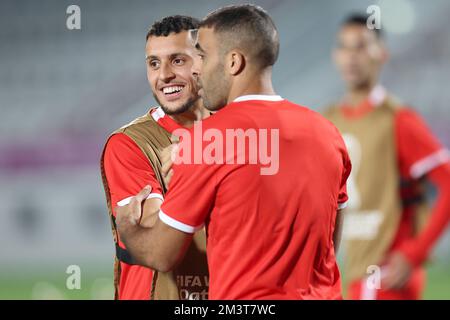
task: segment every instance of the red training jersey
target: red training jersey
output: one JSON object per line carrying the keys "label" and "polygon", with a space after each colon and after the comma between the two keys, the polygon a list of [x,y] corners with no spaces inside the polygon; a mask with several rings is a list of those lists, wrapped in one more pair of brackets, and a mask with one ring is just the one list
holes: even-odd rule
{"label": "red training jersey", "polygon": [[[195,135],[195,126],[188,131],[191,136],[191,163],[173,164],[174,174],[160,212],[160,219],[167,224],[183,232],[192,233],[206,224],[207,230],[207,252],[210,275],[209,299],[341,299],[340,275],[336,261],[333,242],[333,235],[338,206],[343,206],[347,200],[346,183],[351,167],[344,143],[337,129],[327,120],[315,112],[282,99],[278,96],[254,96],[242,96],[202,122],[202,130],[205,135],[199,150],[217,157],[215,162],[196,161],[198,149],[194,142],[201,138]],[[240,150],[226,137],[240,130],[248,134],[245,150]],[[262,157],[267,150],[278,169],[268,174],[262,174],[269,161]],[[249,141],[251,136],[257,137],[258,153],[253,153],[251,146],[256,140]],[[257,154],[261,157],[256,163],[250,160]],[[237,161],[244,153],[246,161]],[[263,151],[265,141],[269,149]],[[278,139],[274,138],[278,129]]]}

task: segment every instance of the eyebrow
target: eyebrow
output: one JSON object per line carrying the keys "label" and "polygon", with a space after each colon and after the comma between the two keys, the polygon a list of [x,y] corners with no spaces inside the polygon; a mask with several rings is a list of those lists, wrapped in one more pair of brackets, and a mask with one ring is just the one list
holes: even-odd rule
{"label": "eyebrow", "polygon": [[[172,59],[173,59],[178,56],[189,56],[185,53],[177,52],[179,53],[176,53],[170,54],[169,58]],[[160,59],[160,57],[152,55],[148,56],[147,55],[145,59],[147,60]]]}

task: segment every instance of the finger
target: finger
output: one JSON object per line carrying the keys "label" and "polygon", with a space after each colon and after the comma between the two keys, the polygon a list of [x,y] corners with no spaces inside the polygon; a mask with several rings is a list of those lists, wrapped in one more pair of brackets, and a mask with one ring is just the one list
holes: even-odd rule
{"label": "finger", "polygon": [[403,275],[399,277],[397,282],[395,286],[396,289],[402,289],[407,285],[409,278],[410,277],[406,274],[403,274]]}
{"label": "finger", "polygon": [[172,144],[165,148],[164,148],[161,154],[162,158],[166,159],[165,160],[169,159],[173,161],[174,160],[179,148],[179,145],[177,144]]}
{"label": "finger", "polygon": [[140,218],[141,212],[142,202],[146,200],[151,191],[151,186],[147,185],[135,196],[130,200],[130,204],[129,205],[131,212],[132,216],[139,216]]}
{"label": "finger", "polygon": [[397,272],[393,272],[387,277],[383,288],[384,288],[387,290],[394,290],[401,289],[403,286],[403,279],[402,275]]}
{"label": "finger", "polygon": [[383,289],[387,289],[388,290],[392,288],[394,284],[395,280],[395,276],[392,272],[392,269],[390,268],[386,268],[387,270],[381,279],[381,284]]}
{"label": "finger", "polygon": [[175,162],[179,149],[179,144],[173,144],[171,150],[170,157],[171,155],[171,162]]}
{"label": "finger", "polygon": [[162,150],[161,156],[164,158],[170,158],[171,154],[173,149],[176,144],[172,144]]}
{"label": "finger", "polygon": [[146,200],[152,189],[150,185],[146,185],[134,198],[140,203],[145,200]]}
{"label": "finger", "polygon": [[163,175],[166,175],[170,169],[173,163],[172,156],[172,151],[174,147],[174,145],[170,145],[170,146],[164,149],[161,156],[162,166],[162,171]]}
{"label": "finger", "polygon": [[174,171],[173,169],[170,169],[166,176],[166,184],[168,185],[173,175]]}
{"label": "finger", "polygon": [[167,161],[165,162],[164,162],[161,168],[161,170],[163,175],[166,176],[171,168],[173,163],[171,161]]}

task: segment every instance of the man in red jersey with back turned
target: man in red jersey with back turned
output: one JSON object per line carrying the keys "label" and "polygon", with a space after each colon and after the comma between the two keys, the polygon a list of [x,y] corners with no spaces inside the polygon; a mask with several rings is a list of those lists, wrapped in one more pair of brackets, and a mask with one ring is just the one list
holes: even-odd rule
{"label": "man in red jersey with back turned", "polygon": [[271,79],[272,67],[277,59],[279,47],[278,33],[272,20],[264,10],[251,4],[220,8],[209,15],[201,22],[196,46],[203,61],[194,67],[193,72],[199,76],[202,87],[200,92],[206,108],[216,113],[184,132],[173,166],[173,174],[166,197],[159,213],[159,219],[152,229],[143,229],[137,222],[141,214],[141,202],[151,191],[148,187],[134,197],[129,206],[118,209],[118,223],[119,233],[133,257],[141,264],[163,271],[172,269],[181,258],[195,231],[205,225],[207,229],[207,253],[210,276],[209,299],[341,299],[340,274],[336,263],[335,244],[337,213],[347,202],[346,183],[351,167],[344,143],[335,127],[317,113],[283,99],[274,92]]}

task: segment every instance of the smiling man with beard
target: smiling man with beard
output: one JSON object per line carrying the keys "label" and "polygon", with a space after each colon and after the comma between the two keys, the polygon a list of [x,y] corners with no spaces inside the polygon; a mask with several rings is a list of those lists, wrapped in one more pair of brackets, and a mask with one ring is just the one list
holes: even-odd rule
{"label": "smiling man with beard", "polygon": [[[198,94],[197,82],[191,71],[194,61],[197,57],[189,31],[198,27],[198,21],[193,18],[184,16],[171,16],[154,23],[146,37],[146,54],[147,78],[154,96],[160,106],[151,108],[148,113],[117,130],[108,138],[101,160],[101,170],[111,221],[116,250],[114,277],[116,299],[207,299],[208,276],[205,252],[205,235],[203,229],[197,233],[185,259],[173,272],[163,273],[138,265],[128,252],[116,230],[115,215],[115,207],[129,202],[130,197],[147,185],[152,186],[152,193],[148,195],[143,205],[143,214],[139,223],[144,228],[153,227],[167,187],[166,172],[162,167],[163,150],[171,144],[172,132],[177,129],[191,126],[195,120],[199,120],[210,114],[203,107]],[[184,278],[195,279],[195,286],[191,285]]]}

